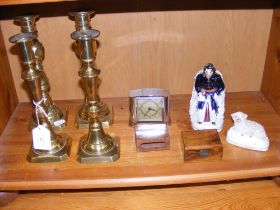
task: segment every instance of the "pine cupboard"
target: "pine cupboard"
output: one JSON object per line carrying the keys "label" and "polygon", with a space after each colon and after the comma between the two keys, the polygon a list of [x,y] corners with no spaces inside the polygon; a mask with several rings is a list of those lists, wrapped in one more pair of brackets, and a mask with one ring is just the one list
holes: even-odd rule
{"label": "pine cupboard", "polygon": [[[74,190],[103,188],[107,189],[128,187],[133,191],[135,187],[162,186],[168,190],[168,185],[215,182],[229,180],[252,179],[264,177],[276,177],[280,175],[280,85],[278,81],[280,77],[280,54],[279,50],[280,20],[279,1],[237,1],[228,3],[220,0],[210,1],[203,0],[195,1],[160,1],[136,0],[104,1],[0,0],[0,99],[0,160],[1,164],[0,177],[0,190],[4,193],[22,191],[45,190]],[[45,47],[44,69],[50,81],[51,89],[50,94],[58,105],[69,107],[68,126],[62,131],[71,137],[72,141],[70,158],[64,162],[39,164],[29,163],[26,158],[31,145],[31,133],[26,129],[32,110],[28,92],[20,75],[22,70],[16,47],[8,41],[9,37],[20,32],[19,27],[13,24],[13,16],[28,12],[37,12],[42,15],[37,24],[39,39]],[[91,25],[102,32],[98,40],[97,65],[101,70],[100,77],[102,81],[99,91],[100,96],[104,101],[112,104],[114,108],[114,124],[105,130],[120,136],[121,159],[110,164],[80,164],[76,159],[79,138],[86,133],[88,129],[76,129],[74,125],[75,115],[82,102],[84,94],[80,86],[78,74],[80,62],[73,51],[70,33],[74,31],[74,22],[68,18],[67,13],[72,10],[81,8],[93,8],[96,12]],[[212,62],[223,74],[226,87],[226,108],[224,129],[219,133],[223,146],[223,157],[220,161],[184,162],[181,131],[191,129],[188,113],[188,107],[195,73],[208,62]],[[128,126],[128,90],[142,87],[155,87],[169,89],[171,94],[170,105],[170,115],[172,123],[169,127],[170,141],[170,150],[144,153],[136,152],[133,128]],[[264,126],[271,141],[269,152],[258,152],[241,149],[228,144],[225,139],[227,130],[233,125],[230,114],[236,111],[246,112],[251,120],[257,121]],[[267,181],[259,181],[259,185]]]}

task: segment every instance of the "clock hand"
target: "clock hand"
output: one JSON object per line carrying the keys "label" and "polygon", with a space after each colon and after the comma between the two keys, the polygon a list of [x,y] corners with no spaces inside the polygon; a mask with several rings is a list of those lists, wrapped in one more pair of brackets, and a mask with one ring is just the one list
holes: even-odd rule
{"label": "clock hand", "polygon": [[156,109],[149,107],[148,109],[152,111],[158,111]]}
{"label": "clock hand", "polygon": [[146,115],[151,111],[157,112],[157,110],[150,107],[149,106],[146,112],[145,112],[144,116],[148,116]]}
{"label": "clock hand", "polygon": [[151,110],[151,108],[149,106],[148,109],[145,113],[144,116],[147,116],[148,112],[152,111]]}

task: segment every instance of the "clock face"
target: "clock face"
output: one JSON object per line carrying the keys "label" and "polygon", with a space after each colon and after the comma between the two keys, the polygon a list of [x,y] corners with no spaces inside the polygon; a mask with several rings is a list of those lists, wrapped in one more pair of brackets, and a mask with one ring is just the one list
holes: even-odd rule
{"label": "clock face", "polygon": [[155,97],[149,96],[151,97],[139,97],[135,98],[136,102],[136,118],[138,122],[162,122],[163,120],[163,113],[164,97]]}

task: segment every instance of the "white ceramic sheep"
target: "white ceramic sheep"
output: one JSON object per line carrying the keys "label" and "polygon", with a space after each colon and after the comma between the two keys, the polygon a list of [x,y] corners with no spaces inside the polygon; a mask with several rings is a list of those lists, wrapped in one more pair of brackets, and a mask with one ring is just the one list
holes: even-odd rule
{"label": "white ceramic sheep", "polygon": [[261,151],[267,151],[269,147],[269,140],[263,127],[263,126],[256,122],[249,120],[247,120],[248,115],[244,113],[240,112],[236,112],[231,115],[232,118],[234,122],[234,126],[233,126],[228,130],[226,139],[228,143],[244,148],[249,149]]}

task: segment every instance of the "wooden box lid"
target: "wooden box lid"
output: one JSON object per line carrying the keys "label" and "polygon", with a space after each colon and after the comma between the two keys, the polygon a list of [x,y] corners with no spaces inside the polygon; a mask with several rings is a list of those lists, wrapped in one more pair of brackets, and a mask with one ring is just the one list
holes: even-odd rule
{"label": "wooden box lid", "polygon": [[182,131],[182,137],[184,148],[184,159],[185,161],[192,160],[215,160],[220,159],[222,158],[223,148],[218,132],[215,130],[203,130],[201,131]]}

